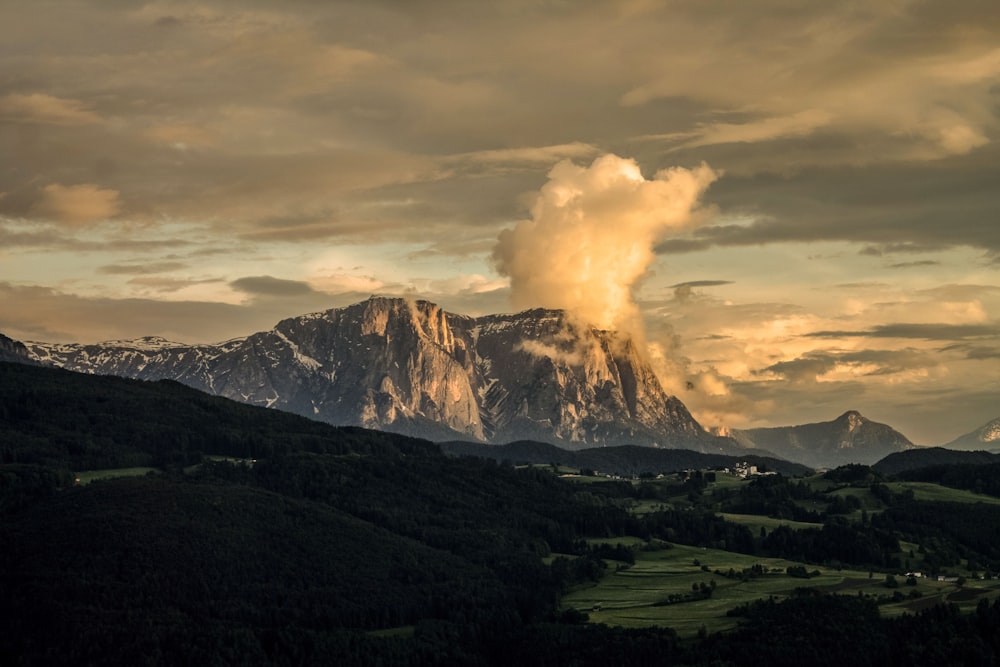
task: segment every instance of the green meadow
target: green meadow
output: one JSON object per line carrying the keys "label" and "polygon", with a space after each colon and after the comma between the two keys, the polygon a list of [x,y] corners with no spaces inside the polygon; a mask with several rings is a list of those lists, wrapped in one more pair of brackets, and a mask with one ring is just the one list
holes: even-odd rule
{"label": "green meadow", "polygon": [[908,491],[912,491],[916,500],[947,502],[973,503],[1000,504],[1000,498],[977,493],[967,490],[950,488],[938,484],[927,482],[890,482],[885,485],[894,493],[902,493]]}
{"label": "green meadow", "polygon": [[114,478],[142,476],[159,469],[151,467],[132,467],[130,468],[119,468],[81,471],[76,473],[76,480],[78,484],[85,485],[97,480]]}
{"label": "green meadow", "polygon": [[[563,606],[587,613],[591,622],[626,627],[668,626],[683,636],[694,636],[703,628],[710,633],[734,628],[741,619],[725,615],[727,611],[747,602],[770,597],[785,598],[796,594],[796,589],[815,588],[822,592],[890,598],[896,591],[903,596],[903,600],[881,604],[882,613],[888,617],[916,611],[939,602],[953,602],[970,611],[984,597],[993,598],[1000,595],[1000,581],[971,580],[962,587],[953,582],[937,582],[922,577],[915,586],[906,585],[906,576],[895,575],[897,587],[887,588],[885,573],[846,569],[837,570],[773,558],[764,558],[711,549],[679,545],[657,550],[645,550],[635,543],[635,565],[609,561],[609,573],[597,584],[572,591],[564,597]],[[704,583],[710,588],[715,581],[711,598],[663,604],[671,594],[686,596]],[[801,566],[811,573],[819,570],[819,575],[807,579],[790,576],[785,570],[790,566]],[[736,574],[758,565],[765,573],[747,579],[725,575],[732,569]]]}

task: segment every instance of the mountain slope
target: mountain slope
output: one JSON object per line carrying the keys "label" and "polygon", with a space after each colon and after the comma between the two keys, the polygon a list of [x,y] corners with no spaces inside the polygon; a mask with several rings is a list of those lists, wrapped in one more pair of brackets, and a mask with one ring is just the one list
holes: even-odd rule
{"label": "mountain slope", "polygon": [[968,450],[970,451],[1000,448],[1000,417],[989,422],[978,429],[963,435],[945,444],[940,447],[955,450]]}
{"label": "mountain slope", "polygon": [[750,450],[738,456],[695,452],[683,449],[656,449],[647,447],[627,446],[591,448],[573,451],[568,451],[549,444],[529,441],[518,441],[503,445],[490,445],[479,443],[453,441],[438,443],[444,453],[454,456],[472,456],[516,464],[559,464],[581,469],[587,468],[605,473],[629,476],[651,473],[672,472],[693,469],[733,467],[741,461],[789,476],[812,474],[812,469],[799,464],[754,453]]}
{"label": "mountain slope", "polygon": [[982,451],[963,451],[947,449],[942,447],[928,447],[926,448],[917,448],[891,454],[875,463],[872,468],[882,474],[889,476],[934,466],[958,466],[963,465],[986,466],[1000,462],[1000,455]]}
{"label": "mountain slope", "polygon": [[733,437],[743,445],[766,449],[783,458],[816,467],[834,467],[849,463],[871,464],[891,453],[915,447],[907,438],[887,425],[870,421],[855,411],[849,411],[832,421],[794,426],[740,430]]}
{"label": "mountain slope", "polygon": [[0,362],[9,362],[31,364],[38,363],[31,358],[25,345],[0,333]]}
{"label": "mountain slope", "polygon": [[32,358],[72,370],[150,380],[173,379],[201,390],[254,405],[274,407],[330,423],[375,428],[439,440],[458,438],[494,442],[531,438],[570,448],[614,444],[680,447],[717,452],[738,452],[736,442],[707,434],[678,399],[665,394],[650,366],[628,338],[574,323],[563,311],[539,310],[475,318],[448,313],[430,302],[375,297],[355,305],[283,320],[273,329],[216,345],[186,345],[152,337],[90,345],[27,343]]}
{"label": "mountain slope", "polygon": [[277,410],[268,410],[209,395],[171,381],[147,382],[109,376],[92,376],[59,369],[13,363],[0,363],[0,463],[35,464],[70,470],[177,464],[184,465],[198,461],[201,454],[217,454],[243,458],[263,457],[298,450],[337,454],[365,452],[388,455],[434,451],[433,444],[380,432],[340,428]]}

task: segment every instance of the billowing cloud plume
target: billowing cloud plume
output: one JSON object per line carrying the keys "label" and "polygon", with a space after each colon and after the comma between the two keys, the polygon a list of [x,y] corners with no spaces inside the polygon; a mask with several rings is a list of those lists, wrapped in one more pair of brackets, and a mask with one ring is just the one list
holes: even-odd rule
{"label": "billowing cloud plume", "polygon": [[655,259],[654,246],[667,232],[692,226],[696,219],[694,212],[701,194],[719,175],[705,164],[694,169],[674,168],[657,172],[651,180],[644,178],[636,162],[610,154],[598,158],[587,168],[566,160],[556,164],[534,202],[530,218],[501,233],[493,254],[498,271],[511,279],[511,299],[516,308],[537,306],[566,309],[584,321],[605,329],[617,329],[640,335],[639,313],[633,293]]}

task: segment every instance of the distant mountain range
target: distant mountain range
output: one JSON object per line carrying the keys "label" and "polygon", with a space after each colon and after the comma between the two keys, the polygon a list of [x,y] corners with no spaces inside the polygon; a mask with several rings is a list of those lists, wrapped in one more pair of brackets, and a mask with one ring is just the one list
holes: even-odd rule
{"label": "distant mountain range", "polygon": [[973,451],[978,450],[991,450],[1000,448],[1000,418],[996,418],[977,429],[940,446],[947,449]]}
{"label": "distant mountain range", "polygon": [[834,467],[849,463],[871,464],[892,453],[916,447],[906,437],[888,425],[870,421],[855,411],[848,411],[832,421],[782,427],[733,430],[728,433],[745,447],[766,449],[780,457],[814,467]]}
{"label": "distant mountain range", "polygon": [[[438,449],[432,443],[400,435],[351,427],[336,427],[277,410],[269,410],[214,396],[171,381],[140,381],[110,376],[95,376],[35,365],[0,363],[0,465],[12,463],[42,465],[65,471],[140,466],[166,467],[192,464],[208,454],[247,458],[265,458],[301,449],[330,454],[359,453],[427,455]],[[744,461],[785,475],[804,475],[812,472],[805,466],[759,455],[731,456],[701,453],[683,449],[660,449],[637,446],[603,447],[572,451],[546,443],[523,441],[502,445],[455,441],[439,443],[440,450],[451,456],[471,456],[516,464],[560,464],[626,476],[704,468],[733,467]]]}
{"label": "distant mountain range", "polygon": [[446,312],[431,302],[375,297],[352,306],[281,320],[274,329],[214,345],[186,345],[152,337],[87,345],[26,343],[31,358],[70,370],[151,380],[173,379],[200,390],[255,405],[278,408],[333,424],[362,426],[436,440],[459,439],[498,443],[527,439],[549,442],[567,448],[628,444],[736,454],[741,448],[732,439],[712,436],[693,418],[682,402],[664,391],[649,364],[627,337],[579,324],[562,311],[537,309],[511,315],[491,315],[475,318]]}
{"label": "distant mountain range", "polygon": [[[529,439],[572,450],[621,445],[689,449],[704,453],[779,457],[816,467],[831,467],[851,462],[870,464],[891,453],[912,448],[912,442],[889,426],[870,421],[853,410],[830,422],[709,433],[695,420],[680,399],[665,392],[648,362],[629,337],[581,324],[560,310],[535,309],[519,313],[473,317],[447,312],[431,302],[374,297],[351,306],[285,319],[269,330],[217,344],[184,344],[153,337],[88,344],[19,343],[0,334],[0,360],[40,363],[80,372],[148,380],[171,379],[206,392],[253,405],[276,408],[336,425],[353,425],[441,441],[470,441],[497,444]],[[1000,436],[1000,419],[978,435],[983,438]]]}

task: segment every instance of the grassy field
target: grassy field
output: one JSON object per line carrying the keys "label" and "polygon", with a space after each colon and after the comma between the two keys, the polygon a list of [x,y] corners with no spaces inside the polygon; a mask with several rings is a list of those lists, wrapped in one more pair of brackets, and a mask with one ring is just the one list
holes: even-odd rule
{"label": "grassy field", "polygon": [[157,468],[147,467],[134,467],[130,468],[125,468],[81,471],[75,474],[78,484],[84,485],[96,480],[123,477],[129,477],[142,476],[150,472],[157,471]]}
{"label": "grassy field", "polygon": [[802,522],[780,519],[757,515],[735,514],[729,513],[718,513],[728,521],[748,526],[755,535],[759,533],[761,527],[766,528],[768,532],[782,525],[785,525],[793,529],[822,528],[823,523],[814,523]]}
{"label": "grassy field", "polygon": [[976,493],[972,491],[951,488],[932,483],[918,482],[891,482],[886,484],[895,494],[908,490],[913,491],[915,500],[950,502],[1000,504],[1000,498]]}
{"label": "grassy field", "polygon": [[[923,597],[881,605],[882,614],[889,616],[915,611],[939,602],[954,602],[970,611],[984,595],[991,598],[1000,595],[1000,581],[971,581],[962,588],[955,584],[919,579],[916,587],[905,585],[905,577],[897,576],[898,588],[890,589],[885,586],[885,574],[854,570],[836,570],[806,565],[808,571],[820,570],[821,575],[808,579],[789,577],[785,568],[796,563],[780,559],[762,558],[716,550],[676,545],[669,549],[656,551],[636,550],[636,564],[610,573],[596,585],[570,592],[564,599],[563,604],[589,614],[591,622],[628,627],[660,625],[672,627],[682,636],[694,636],[703,626],[710,633],[734,628],[740,619],[726,616],[727,611],[743,603],[772,596],[780,598],[790,595],[799,587],[817,588],[823,591],[851,595],[891,596],[895,590],[907,596],[916,589]],[[655,606],[672,594],[686,594],[703,582],[709,586],[714,579],[716,587],[710,599]],[[756,564],[765,568],[767,574],[746,581],[721,575],[732,569],[739,572]]]}

